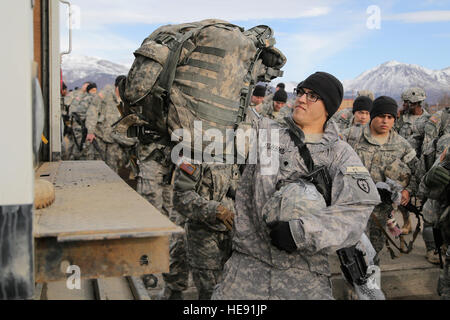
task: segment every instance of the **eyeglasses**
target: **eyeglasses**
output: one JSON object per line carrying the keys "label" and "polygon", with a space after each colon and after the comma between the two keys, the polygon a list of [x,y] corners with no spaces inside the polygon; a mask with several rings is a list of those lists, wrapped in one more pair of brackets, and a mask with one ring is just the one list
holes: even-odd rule
{"label": "eyeglasses", "polygon": [[316,102],[321,99],[320,96],[311,91],[310,92],[306,92],[303,88],[300,88],[296,90],[297,92],[297,97],[299,98],[306,94],[307,100],[311,102]]}

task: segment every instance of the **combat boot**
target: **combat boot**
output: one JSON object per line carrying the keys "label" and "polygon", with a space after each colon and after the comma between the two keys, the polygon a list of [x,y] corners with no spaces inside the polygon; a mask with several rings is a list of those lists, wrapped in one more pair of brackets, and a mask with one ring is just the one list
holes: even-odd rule
{"label": "combat boot", "polygon": [[412,218],[408,217],[405,222],[401,230],[402,231],[402,235],[406,235],[411,233],[412,231],[411,219]]}
{"label": "combat boot", "polygon": [[439,257],[437,253],[435,253],[435,250],[428,250],[426,254],[426,260],[432,264],[439,264],[440,262]]}
{"label": "combat boot", "polygon": [[171,288],[165,287],[159,292],[159,293],[156,298],[156,300],[183,300],[183,293],[182,291],[174,290],[169,289]]}

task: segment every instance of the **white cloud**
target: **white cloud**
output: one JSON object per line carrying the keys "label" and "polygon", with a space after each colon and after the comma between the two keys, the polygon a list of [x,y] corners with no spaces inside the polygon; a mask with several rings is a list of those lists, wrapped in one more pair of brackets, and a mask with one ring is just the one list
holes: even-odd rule
{"label": "white cloud", "polygon": [[407,23],[418,23],[439,22],[443,22],[450,21],[450,10],[440,10],[438,11],[421,11],[405,13],[395,14],[387,16],[386,17],[382,16],[383,20],[399,21]]}
{"label": "white cloud", "polygon": [[285,72],[282,81],[301,81],[314,71],[326,71],[330,68],[324,63],[327,59],[333,56],[337,53],[347,48],[365,35],[371,31],[365,28],[362,28],[360,24],[350,24],[340,29],[332,31],[312,32],[307,32],[296,34],[283,36],[277,39],[277,46],[287,56],[288,60],[284,68]]}
{"label": "white cloud", "polygon": [[317,1],[313,2],[305,0],[280,0],[276,1],[264,0],[234,0],[222,1],[200,0],[183,1],[137,0],[120,1],[102,0],[72,0],[73,5],[79,7],[81,11],[81,24],[89,27],[93,25],[124,23],[132,24],[139,23],[149,24],[178,23],[211,18],[239,21],[245,21],[255,19],[288,19],[323,16],[328,14],[331,10],[328,4],[333,2],[326,0]]}

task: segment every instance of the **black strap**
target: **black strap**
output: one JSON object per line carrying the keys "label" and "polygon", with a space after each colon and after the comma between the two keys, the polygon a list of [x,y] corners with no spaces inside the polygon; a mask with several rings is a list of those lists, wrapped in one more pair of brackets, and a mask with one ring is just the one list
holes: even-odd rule
{"label": "black strap", "polygon": [[[72,130],[73,137],[74,141],[80,152],[82,151],[84,143],[85,143],[87,134],[87,129],[85,126],[85,121],[81,120],[81,118],[79,114],[75,112],[72,112],[72,119],[76,119],[74,120],[81,126],[82,132],[81,142],[79,143],[77,142],[73,129]],[[72,123],[73,125],[73,120]]]}
{"label": "black strap", "polygon": [[312,158],[310,152],[305,143],[302,142],[300,137],[298,134],[298,130],[291,117],[285,117],[284,119],[285,121],[288,125],[289,130],[289,134],[294,143],[297,147],[301,156],[303,159],[307,167],[309,173],[312,173],[314,170],[314,163]]}

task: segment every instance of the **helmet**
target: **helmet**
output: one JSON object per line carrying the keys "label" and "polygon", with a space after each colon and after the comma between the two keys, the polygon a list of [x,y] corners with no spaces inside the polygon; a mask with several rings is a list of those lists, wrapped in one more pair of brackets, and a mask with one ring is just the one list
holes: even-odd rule
{"label": "helmet", "polygon": [[372,91],[368,90],[361,90],[357,92],[357,95],[358,97],[363,96],[369,97],[373,102],[374,98],[374,95]]}
{"label": "helmet", "polygon": [[403,101],[409,101],[413,103],[424,101],[426,99],[426,95],[424,90],[418,87],[414,87],[408,89],[402,93],[401,97]]}
{"label": "helmet", "polygon": [[278,221],[287,221],[295,219],[299,219],[303,216],[316,212],[318,212],[322,209],[326,208],[326,203],[324,198],[312,183],[300,179],[300,180],[288,184],[282,187],[267,201],[262,210],[263,220],[268,224]]}

